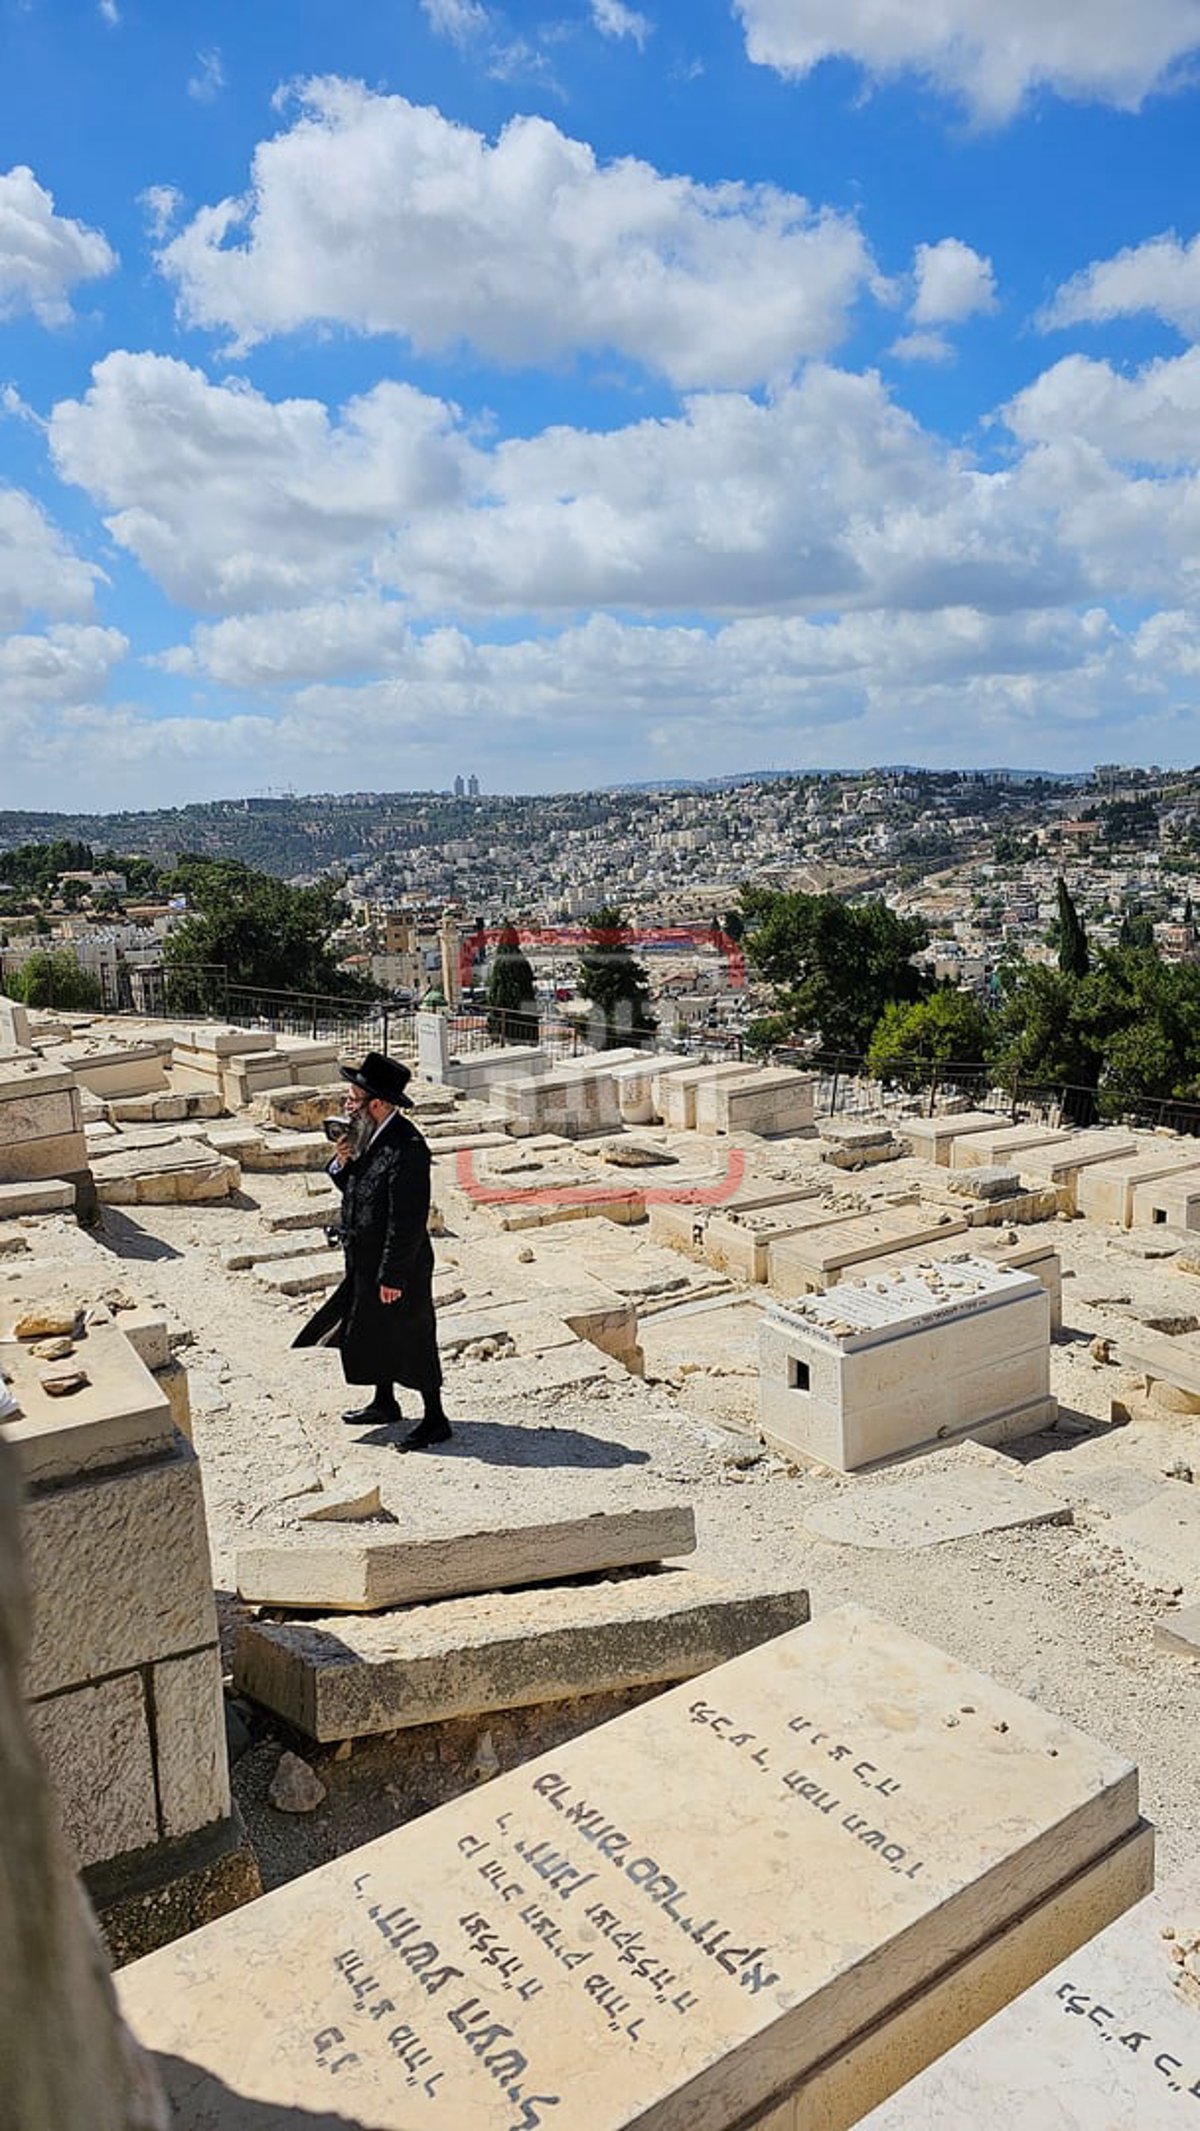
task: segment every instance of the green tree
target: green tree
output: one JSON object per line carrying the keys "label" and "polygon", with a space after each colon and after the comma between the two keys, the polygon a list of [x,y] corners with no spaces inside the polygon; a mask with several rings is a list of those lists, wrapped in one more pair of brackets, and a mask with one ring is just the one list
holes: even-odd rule
{"label": "green tree", "polygon": [[1089,966],[1089,954],[1086,933],[1069,891],[1064,877],[1059,875],[1056,884],[1058,911],[1057,928],[1058,932],[1057,945],[1059,969],[1064,975],[1078,979],[1086,976]]}
{"label": "green tree", "polygon": [[1195,1097],[1200,1059],[1200,969],[1196,965],[1165,963],[1153,948],[1118,948],[1100,957],[1095,969],[1080,987],[1075,1013],[1101,1058],[1100,1080],[1107,1107],[1116,1109],[1141,1098]]}
{"label": "green tree", "polygon": [[50,842],[21,845],[0,854],[0,879],[36,896],[46,896],[61,873],[92,870],[94,853],[88,844],[72,839],[59,839]]}
{"label": "green tree", "polygon": [[7,972],[5,986],[10,996],[21,1001],[28,1007],[43,1009],[97,1009],[102,1005],[102,988],[98,978],[83,969],[69,950],[40,950],[31,954],[20,969]]}
{"label": "green tree", "polygon": [[184,857],[169,882],[171,893],[186,893],[191,915],[167,939],[165,955],[170,970],[184,972],[209,964],[222,968],[228,983],[255,988],[362,995],[371,988],[339,969],[328,940],[342,913],[332,882],[298,889],[237,862]]}
{"label": "green tree", "polygon": [[528,958],[521,952],[519,935],[515,927],[505,921],[498,936],[487,985],[487,1032],[499,1041],[526,1044],[537,1042],[539,1030],[533,970]]}
{"label": "green tree", "polygon": [[931,980],[915,968],[912,957],[928,944],[928,931],[922,919],[899,917],[880,899],[853,906],[832,895],[814,895],[751,887],[742,891],[742,906],[750,928],[745,945],[752,962],[776,988],[776,1006],[790,1031],[818,1033],[825,1049],[861,1054],[865,1049],[882,1010],[891,1003],[911,1004],[929,992]]}
{"label": "green tree", "polygon": [[1080,981],[1046,964],[1028,964],[1006,996],[997,1018],[994,1053],[1000,1077],[1010,1081],[1018,1078],[1044,1085],[1096,1087],[1102,1064],[1102,1050],[1079,1007]]}
{"label": "green tree", "polygon": [[1122,917],[1118,935],[1118,947],[1131,950],[1154,949],[1154,927],[1153,920],[1149,913],[1138,911],[1126,911]]}
{"label": "green tree", "polygon": [[975,1064],[986,1058],[991,1033],[987,1014],[974,995],[945,984],[927,998],[908,1005],[894,1001],[885,1008],[873,1032],[867,1055],[868,1071],[873,1077],[915,1086],[928,1079],[928,1065]]}
{"label": "green tree", "polygon": [[619,909],[605,905],[586,920],[587,942],[582,953],[578,975],[579,991],[593,1003],[592,1026],[597,1049],[610,1049],[649,1043],[658,1023],[652,1009],[646,972],[630,951],[630,931]]}

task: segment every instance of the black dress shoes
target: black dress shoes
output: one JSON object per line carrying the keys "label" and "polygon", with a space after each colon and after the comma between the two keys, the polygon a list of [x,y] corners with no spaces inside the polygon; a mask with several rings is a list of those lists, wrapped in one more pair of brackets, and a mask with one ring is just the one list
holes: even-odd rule
{"label": "black dress shoes", "polygon": [[354,1426],[379,1426],[395,1424],[401,1421],[403,1417],[399,1407],[394,1405],[389,1407],[372,1403],[360,1409],[344,1412],[342,1418],[344,1424]]}
{"label": "black dress shoes", "polygon": [[442,1444],[451,1439],[452,1431],[449,1423],[443,1414],[431,1417],[427,1416],[406,1436],[402,1439],[398,1447],[403,1451],[426,1449]]}

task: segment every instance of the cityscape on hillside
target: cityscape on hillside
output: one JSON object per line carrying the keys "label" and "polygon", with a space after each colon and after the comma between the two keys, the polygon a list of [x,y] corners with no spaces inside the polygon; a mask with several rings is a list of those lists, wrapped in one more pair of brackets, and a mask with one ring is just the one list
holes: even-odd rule
{"label": "cityscape on hillside", "polygon": [[[180,856],[239,863],[297,884],[327,884],[337,892],[328,945],[342,974],[409,1008],[433,986],[449,990],[451,1005],[487,982],[489,951],[502,924],[517,926],[543,998],[565,1000],[574,982],[578,925],[599,908],[618,909],[644,954],[659,1027],[666,1038],[741,1032],[770,1002],[768,992],[705,931],[726,921],[745,887],[835,896],[851,904],[881,897],[898,915],[922,920],[929,938],[917,961],[926,973],[990,1001],[1003,964],[1048,961],[1061,876],[1097,949],[1135,938],[1176,963],[1197,959],[1190,911],[1200,899],[1200,775],[1112,765],[1071,781],[1028,774],[895,769],[856,775],[809,774],[664,789],[626,788],[538,797],[480,796],[473,775],[445,793],[272,796],[123,816],[0,814],[0,959],[10,979],[49,945],[101,981],[107,1004],[129,996],[128,976],[161,969],[165,942],[190,916],[187,892],[166,892]],[[60,840],[65,855],[55,878],[24,882],[13,854]],[[457,945],[443,953],[448,925]]]}

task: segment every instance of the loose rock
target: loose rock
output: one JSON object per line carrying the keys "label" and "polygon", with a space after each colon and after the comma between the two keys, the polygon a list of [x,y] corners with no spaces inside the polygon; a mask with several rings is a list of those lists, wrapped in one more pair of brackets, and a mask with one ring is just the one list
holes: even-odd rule
{"label": "loose rock", "polygon": [[326,1798],[326,1788],[306,1761],[289,1751],[284,1751],[268,1792],[269,1802],[279,1811],[294,1814],[313,1812]]}

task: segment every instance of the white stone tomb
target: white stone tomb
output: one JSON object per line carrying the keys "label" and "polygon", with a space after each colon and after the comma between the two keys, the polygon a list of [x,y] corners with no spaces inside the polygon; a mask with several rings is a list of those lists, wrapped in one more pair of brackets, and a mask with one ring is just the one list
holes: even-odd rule
{"label": "white stone tomb", "polygon": [[1050,1299],[1033,1275],[980,1258],[965,1257],[837,1286],[835,1291],[765,1308],[760,1331],[760,1430],[772,1448],[844,1472],[856,1471],[962,1439],[998,1443],[1052,1427],[1058,1410],[1049,1390]]}

